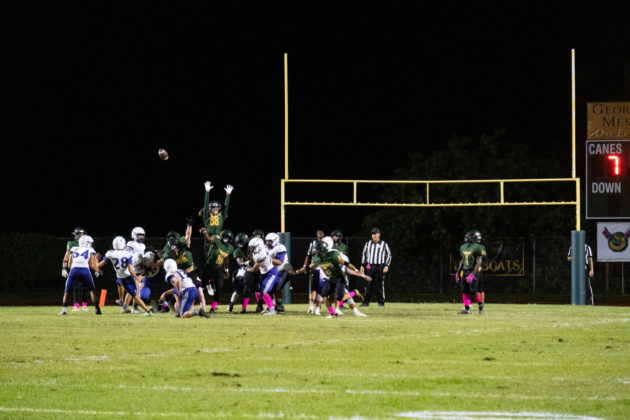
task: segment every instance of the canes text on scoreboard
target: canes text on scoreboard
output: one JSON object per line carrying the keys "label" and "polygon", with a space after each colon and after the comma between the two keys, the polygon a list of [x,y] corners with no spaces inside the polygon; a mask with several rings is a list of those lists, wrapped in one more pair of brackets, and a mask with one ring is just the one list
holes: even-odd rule
{"label": "canes text on scoreboard", "polygon": [[599,140],[599,141],[586,141],[586,172],[587,218],[630,218],[630,181],[628,167],[630,163],[630,140]]}

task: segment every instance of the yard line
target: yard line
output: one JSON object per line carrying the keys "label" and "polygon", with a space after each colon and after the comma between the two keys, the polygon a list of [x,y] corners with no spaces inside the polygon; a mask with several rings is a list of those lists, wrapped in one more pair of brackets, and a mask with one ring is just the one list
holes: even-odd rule
{"label": "yard line", "polygon": [[476,412],[450,411],[418,411],[416,412],[406,412],[394,414],[398,417],[420,419],[457,420],[478,420],[482,419],[493,420],[528,420],[543,419],[566,420],[603,420],[596,417],[568,414],[558,414],[546,412]]}

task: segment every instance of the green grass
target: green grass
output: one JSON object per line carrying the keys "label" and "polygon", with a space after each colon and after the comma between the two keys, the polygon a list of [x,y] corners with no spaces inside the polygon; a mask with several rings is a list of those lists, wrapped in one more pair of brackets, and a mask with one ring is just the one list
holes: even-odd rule
{"label": "green grass", "polygon": [[147,318],[137,315],[120,315],[117,307],[106,306],[99,318],[91,312],[58,316],[59,307],[0,307],[0,418],[179,418],[393,418],[400,413],[430,411],[425,418],[460,418],[463,413],[439,416],[438,412],[487,412],[472,418],[492,417],[490,413],[541,413],[550,418],[577,418],[581,416],[626,420],[630,415],[630,313],[626,307],[582,307],[546,305],[488,305],[486,315],[457,315],[460,304],[388,304],[385,308],[365,307],[368,318],[355,318],[348,309],[345,316],[335,319],[306,315],[306,305],[287,305],[288,314],[276,316],[218,314],[210,319],[176,319],[166,313]]}

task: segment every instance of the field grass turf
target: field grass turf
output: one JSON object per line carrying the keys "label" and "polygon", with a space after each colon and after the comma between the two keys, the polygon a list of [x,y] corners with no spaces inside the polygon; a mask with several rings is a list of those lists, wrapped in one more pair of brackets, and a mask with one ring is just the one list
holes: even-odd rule
{"label": "field grass turf", "polygon": [[306,315],[306,305],[287,305],[287,314],[275,316],[227,314],[223,305],[212,319],[174,319],[171,313],[151,316],[121,315],[118,307],[104,306],[102,316],[81,312],[58,317],[59,307],[0,307],[0,418],[288,418],[481,418],[630,419],[630,309],[626,307],[581,307],[553,305],[487,305],[486,314],[458,315],[459,304],[396,304],[362,308],[369,318],[355,318],[350,310],[336,320]]}

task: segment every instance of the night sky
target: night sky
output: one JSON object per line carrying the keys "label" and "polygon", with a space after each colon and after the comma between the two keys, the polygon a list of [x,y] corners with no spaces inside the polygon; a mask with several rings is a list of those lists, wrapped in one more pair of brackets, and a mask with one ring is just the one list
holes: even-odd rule
{"label": "night sky", "polygon": [[[478,2],[441,0],[363,2],[341,7],[342,2],[268,2],[253,6],[246,2],[43,2],[5,1],[0,7],[0,121],[3,205],[2,232],[40,232],[66,236],[78,224],[94,235],[128,234],[133,226],[143,226],[150,237],[185,228],[185,216],[196,213],[203,205],[203,182],[208,179],[217,186],[211,196],[223,203],[225,183],[235,186],[226,227],[234,231],[279,230],[280,180],[284,173],[284,123],[283,52],[289,53],[290,135],[290,178],[389,179],[405,163],[408,151],[438,149],[454,132],[475,137],[505,127],[512,141],[530,144],[542,154],[562,161],[570,178],[571,128],[570,48],[577,48],[578,144],[584,143],[586,100],[630,100],[629,7],[618,1],[577,2],[527,1]],[[360,233],[363,209],[287,209],[287,229],[297,235],[312,235],[316,227],[340,228],[345,234]],[[163,163],[156,153],[161,146],[169,151],[170,159]],[[583,154],[578,154],[578,176],[583,172]]]}

